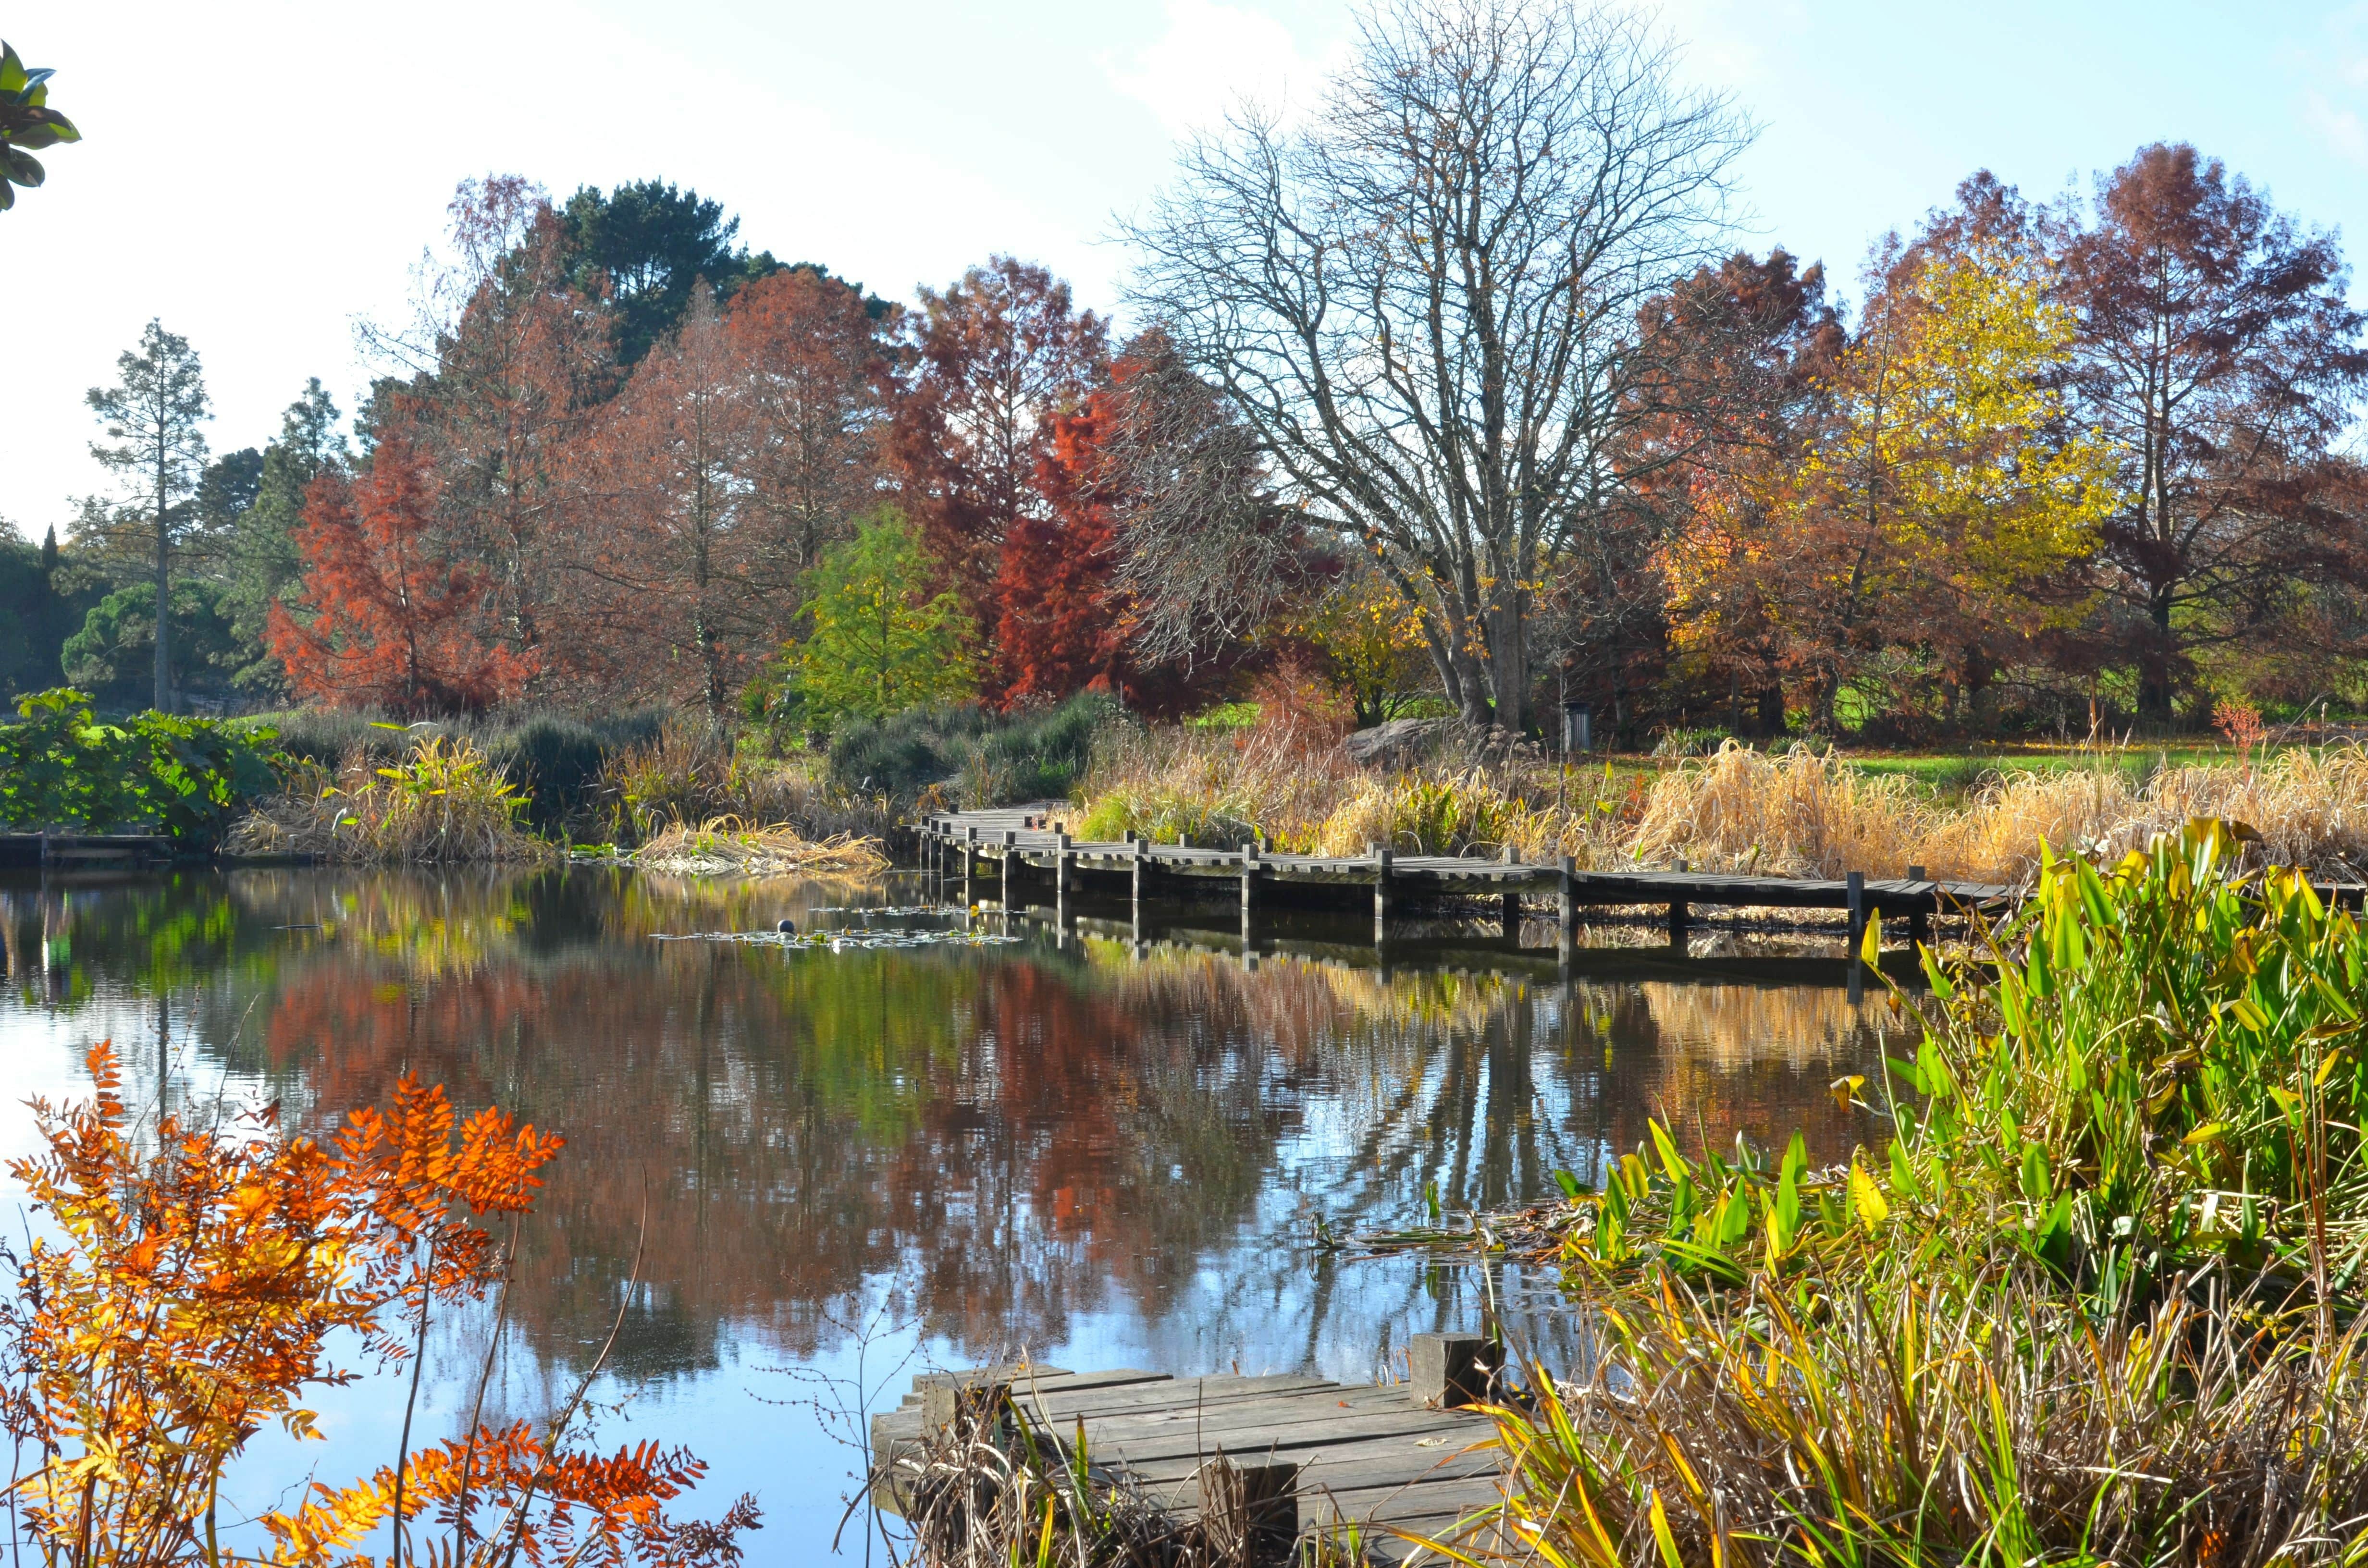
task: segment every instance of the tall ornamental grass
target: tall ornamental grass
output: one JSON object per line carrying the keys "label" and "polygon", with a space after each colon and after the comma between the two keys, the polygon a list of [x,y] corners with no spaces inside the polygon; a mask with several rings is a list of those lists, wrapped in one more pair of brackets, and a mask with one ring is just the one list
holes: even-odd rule
{"label": "tall ornamental grass", "polygon": [[541,860],[555,853],[551,846],[526,831],[522,820],[528,802],[507,776],[468,740],[432,735],[416,741],[400,762],[378,767],[358,761],[334,776],[313,767],[292,771],[286,793],[261,805],[233,830],[225,846],[235,855],[298,854],[332,861],[370,864],[406,864]]}
{"label": "tall ornamental grass", "polygon": [[1879,1130],[1843,1164],[1813,1170],[1798,1137],[1782,1155],[1687,1153],[1664,1126],[1562,1210],[1549,1246],[1601,1328],[1600,1359],[1564,1380],[1530,1368],[1524,1395],[1494,1411],[1507,1461],[1500,1522],[1551,1562],[1693,1564],[2355,1563],[2368,1560],[2368,1376],[2361,1269],[2368,1255],[2367,1061],[2368,943],[2293,869],[2245,870],[2262,845],[2251,828],[2203,819],[2100,867],[2044,855],[2033,897],[1981,962],[1926,963],[1934,998],[1914,1057],[1835,1085]]}

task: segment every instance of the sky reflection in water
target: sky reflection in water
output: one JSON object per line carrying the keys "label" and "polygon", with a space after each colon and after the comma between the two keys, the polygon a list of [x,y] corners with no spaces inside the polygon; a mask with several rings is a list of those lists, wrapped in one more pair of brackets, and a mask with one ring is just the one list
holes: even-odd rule
{"label": "sky reflection in water", "polygon": [[[1015,946],[819,949],[654,939],[663,934],[848,925],[836,906],[910,903],[914,884],[700,883],[599,869],[517,874],[474,869],[437,874],[267,869],[70,884],[6,883],[0,903],[10,982],[0,1009],[6,1076],[0,1153],[28,1149],[27,1096],[86,1093],[79,1051],[110,1035],[131,1063],[138,1104],[279,1099],[290,1125],[319,1132],[415,1069],[469,1108],[493,1100],[570,1140],[522,1241],[510,1330],[489,1414],[541,1415],[560,1401],[625,1303],[601,1436],[687,1442],[712,1463],[704,1512],[753,1489],[768,1515],[752,1562],[812,1561],[850,1494],[859,1407],[894,1403],[919,1367],[999,1358],[1019,1347],[1065,1367],[1313,1372],[1354,1382],[1386,1375],[1413,1331],[1476,1326],[1475,1279],[1410,1258],[1351,1260],[1309,1245],[1318,1215],[1337,1233],[1418,1221],[1429,1189],[1450,1211],[1547,1196],[1558,1166],[1588,1178],[1660,1113],[1685,1136],[1770,1142],[1802,1127],[1820,1154],[1841,1154],[1864,1132],[1826,1091],[1835,1075],[1872,1064],[1891,1016],[1879,999],[1853,1008],[1839,987],[1740,982],[1733,967],[1651,965],[1558,983],[1550,969],[1491,973],[1474,953],[1378,969],[1368,955],[1240,957],[1194,944],[1029,935]],[[336,1479],[392,1460],[401,1392],[385,1379],[322,1401],[330,1448],[263,1441],[237,1478],[245,1507],[276,1503],[317,1463]],[[458,1420],[489,1332],[483,1316],[441,1326],[431,1347],[430,1440]],[[1569,1329],[1516,1277],[1509,1319],[1547,1342]]]}

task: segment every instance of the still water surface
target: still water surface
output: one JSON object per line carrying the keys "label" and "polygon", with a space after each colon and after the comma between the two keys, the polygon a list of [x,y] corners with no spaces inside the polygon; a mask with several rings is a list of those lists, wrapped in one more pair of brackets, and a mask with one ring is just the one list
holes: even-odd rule
{"label": "still water surface", "polygon": [[[138,1105],[279,1102],[290,1125],[319,1133],[415,1070],[468,1107],[494,1101],[570,1141],[526,1229],[491,1415],[541,1416],[563,1401],[623,1307],[624,1330],[597,1390],[602,1439],[685,1442],[710,1462],[704,1513],[753,1491],[767,1516],[749,1561],[790,1564],[822,1556],[855,1488],[862,1412],[894,1404],[917,1369],[1030,1354],[1064,1367],[1311,1372],[1356,1382],[1388,1375],[1411,1332],[1478,1326],[1483,1283],[1469,1271],[1315,1247],[1318,1220],[1338,1233],[1418,1222],[1428,1210],[1497,1207],[1552,1194],[1557,1167],[1588,1179],[1656,1114],[1700,1138],[1774,1142],[1799,1127],[1827,1155],[1862,1136],[1827,1085],[1878,1056],[1889,1010],[1826,983],[1775,983],[1746,961],[1588,963],[1584,978],[1440,949],[1383,968],[1353,949],[1240,956],[1184,936],[1146,945],[1031,929],[1012,944],[804,949],[658,937],[772,927],[942,930],[943,916],[847,914],[914,903],[916,884],[714,883],[578,868],[532,873],[263,870],[0,886],[9,983],[0,1005],[0,1153],[30,1147],[25,1096],[86,1094],[82,1051],[110,1037],[129,1060]],[[236,1477],[245,1509],[290,1505],[313,1466],[338,1481],[392,1460],[403,1392],[385,1379],[322,1400],[327,1446],[262,1441]],[[444,1325],[433,1342],[424,1418],[433,1442],[472,1397],[489,1325],[483,1316]],[[1564,1332],[1539,1281],[1497,1281],[1515,1329],[1545,1343]],[[860,1518],[843,1550],[864,1556]]]}

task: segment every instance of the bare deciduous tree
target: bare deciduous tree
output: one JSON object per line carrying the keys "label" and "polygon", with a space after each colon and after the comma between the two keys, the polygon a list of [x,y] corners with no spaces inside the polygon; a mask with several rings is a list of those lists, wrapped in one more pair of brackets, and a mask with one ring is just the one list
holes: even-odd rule
{"label": "bare deciduous tree", "polygon": [[1400,589],[1423,607],[1426,636],[1447,692],[1470,722],[1523,727],[1529,719],[1531,599],[1546,576],[1584,553],[1591,531],[1612,522],[1641,472],[1681,458],[1627,434],[1657,412],[1645,396],[1638,314],[1647,301],[1711,255],[1729,194],[1725,172],[1751,132],[1725,97],[1680,86],[1670,45],[1628,12],[1565,0],[1383,0],[1361,19],[1358,54],[1303,127],[1252,108],[1183,148],[1179,178],[1126,233],[1143,253],[1133,297],[1238,409],[1308,520],[1362,540]]}

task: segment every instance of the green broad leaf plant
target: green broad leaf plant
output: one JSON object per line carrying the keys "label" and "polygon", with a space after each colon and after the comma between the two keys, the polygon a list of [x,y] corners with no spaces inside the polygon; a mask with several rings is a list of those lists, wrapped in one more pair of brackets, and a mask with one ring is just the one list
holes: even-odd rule
{"label": "green broad leaf plant", "polygon": [[2246,847],[2259,837],[2240,824],[2203,819],[2108,867],[2046,856],[2033,893],[1975,959],[1921,954],[1930,999],[1892,1005],[1924,1020],[1913,1059],[1887,1058],[1881,1087],[1851,1074],[1834,1092],[1883,1130],[1841,1165],[1814,1172],[1799,1135],[1773,1160],[1739,1140],[1732,1152],[1689,1156],[1663,1125],[1609,1170],[1600,1191],[1576,1190],[1561,1251],[1573,1269],[1622,1274],[1657,1265],[1700,1286],[1734,1286],[1759,1277],[1833,1278],[1888,1263],[1919,1276],[2034,1262],[2103,1312],[2141,1308],[2177,1278],[2216,1267],[2240,1287],[2327,1302],[2357,1299],[2368,1250],[2368,1165],[2360,1132],[2368,1102],[2363,1005],[2368,1005],[2368,953],[2356,921],[2293,869],[2246,866]]}
{"label": "green broad leaf plant", "polygon": [[51,68],[27,69],[11,45],[0,40],[0,211],[14,207],[14,186],[39,187],[45,181],[45,167],[31,153],[60,143],[80,141],[80,132],[64,115],[46,106]]}

